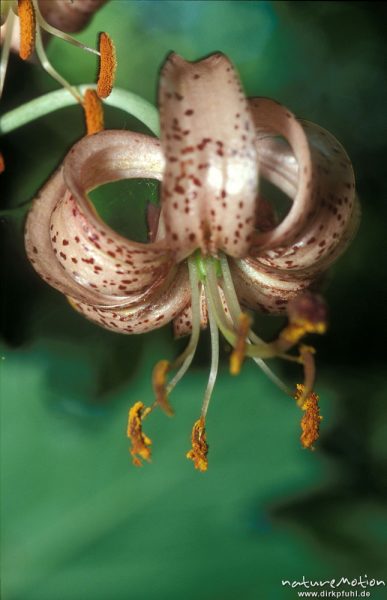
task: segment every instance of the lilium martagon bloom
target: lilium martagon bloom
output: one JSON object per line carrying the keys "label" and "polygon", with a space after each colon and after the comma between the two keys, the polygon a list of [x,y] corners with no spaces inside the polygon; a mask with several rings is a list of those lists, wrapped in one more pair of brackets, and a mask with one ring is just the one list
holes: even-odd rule
{"label": "lilium martagon bloom", "polygon": [[[81,139],[69,152],[63,163],[37,196],[27,219],[25,239],[28,258],[43,279],[66,295],[75,309],[104,328],[126,334],[140,334],[163,326],[172,321],[176,337],[191,335],[186,350],[172,363],[162,359],[153,369],[154,404],[147,408],[139,401],[129,411],[128,433],[134,465],[151,458],[151,441],[142,431],[142,421],[157,405],[172,415],[168,397],[193,360],[201,329],[209,325],[212,348],[211,368],[200,415],[192,430],[192,448],[187,454],[199,471],[207,470],[206,416],[218,369],[219,330],[233,349],[230,360],[231,374],[239,373],[244,357],[251,357],[271,380],[296,400],[303,413],[301,443],[311,448],[319,434],[318,396],[314,392],[314,349],[301,343],[305,334],[326,332],[326,309],[322,298],[311,291],[327,268],[339,257],[355,234],[359,217],[352,166],[343,148],[331,134],[311,122],[297,120],[285,107],[268,98],[245,98],[237,73],[226,56],[218,53],[197,62],[189,62],[172,53],[161,71],[159,90],[161,140],[129,131],[104,131]],[[86,193],[107,182],[133,178],[153,178],[162,182],[160,206],[148,206],[149,243],[136,243],[117,234],[99,218]],[[288,323],[275,340],[267,343],[252,331],[250,313],[245,310],[288,315]],[[277,357],[301,364],[304,371],[304,382],[291,391],[271,370],[265,361]],[[281,221],[261,190],[260,180],[267,180],[290,198],[292,207]]]}

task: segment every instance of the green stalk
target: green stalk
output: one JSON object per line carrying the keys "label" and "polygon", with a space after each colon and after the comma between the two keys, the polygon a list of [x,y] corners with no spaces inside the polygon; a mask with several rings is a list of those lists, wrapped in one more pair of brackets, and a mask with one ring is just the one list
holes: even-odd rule
{"label": "green stalk", "polygon": [[[62,108],[77,104],[76,99],[65,89],[60,89],[44,95],[20,106],[4,114],[0,119],[0,134],[6,134],[22,126],[39,118]],[[117,88],[112,90],[112,94],[102,102],[108,105],[123,110],[136,118],[146,125],[155,135],[159,135],[159,122],[157,109],[150,103],[137,95],[122,89]],[[77,88],[82,96],[87,89],[96,89],[96,84],[84,84]]]}

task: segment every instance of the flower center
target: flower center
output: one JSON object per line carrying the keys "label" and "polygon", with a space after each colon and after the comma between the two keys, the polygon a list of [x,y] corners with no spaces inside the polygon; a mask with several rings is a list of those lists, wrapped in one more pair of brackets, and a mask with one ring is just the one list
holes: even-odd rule
{"label": "flower center", "polygon": [[[324,333],[326,328],[325,306],[318,296],[308,295],[301,296],[290,303],[288,309],[289,322],[274,342],[266,343],[251,330],[251,317],[242,311],[234,286],[227,258],[222,252],[217,257],[204,255],[197,250],[187,260],[191,289],[192,330],[188,345],[173,363],[163,360],[157,363],[153,371],[153,387],[156,399],[150,408],[145,409],[142,403],[137,403],[138,410],[129,412],[128,434],[132,441],[133,464],[141,464],[138,457],[149,460],[151,442],[142,432],[142,421],[156,406],[160,406],[168,415],[173,415],[173,410],[168,401],[169,395],[191,365],[198,344],[203,314],[203,305],[210,331],[211,343],[211,367],[203,399],[201,413],[192,430],[192,448],[186,455],[199,471],[207,471],[208,446],[206,436],[206,417],[218,371],[219,361],[219,330],[233,348],[230,358],[230,374],[239,375],[245,355],[251,357],[270,379],[287,395],[294,398],[299,406],[305,413],[301,422],[302,433],[301,442],[304,447],[313,448],[313,442],[318,438],[320,417],[318,406],[318,397],[312,390],[315,375],[314,348],[300,344],[298,348],[298,355],[288,353],[307,333]],[[265,359],[276,357],[296,362],[304,367],[304,383],[297,386],[295,393],[283,383],[267,365]],[[172,379],[167,384],[167,376],[170,371],[176,371]]]}
{"label": "flower center", "polygon": [[[227,257],[221,253],[216,257],[202,255],[201,251],[195,251],[187,260],[191,289],[192,330],[189,342],[182,354],[172,364],[164,360],[157,362],[153,372],[153,386],[156,399],[152,407],[143,412],[144,417],[156,406],[160,406],[169,415],[174,414],[167,398],[191,365],[197,348],[200,332],[202,316],[201,306],[205,305],[211,340],[211,363],[209,376],[203,399],[200,417],[195,423],[192,432],[192,448],[187,454],[187,458],[193,460],[195,467],[201,471],[207,470],[206,417],[217,376],[219,361],[219,330],[233,348],[230,358],[230,374],[235,375],[239,374],[245,356],[251,357],[270,379],[287,395],[296,399],[299,406],[306,411],[303,420],[304,441],[303,445],[309,448],[318,436],[318,427],[319,419],[317,408],[318,397],[312,394],[315,370],[314,363],[314,348],[300,344],[298,356],[287,353],[307,333],[323,333],[326,328],[318,298],[300,301],[293,312],[289,312],[289,323],[274,342],[266,343],[251,330],[251,318],[247,313],[242,311],[235,289]],[[265,359],[278,357],[302,364],[304,369],[304,384],[299,386],[296,394],[282,382],[268,366]],[[134,447],[141,438],[141,417],[137,425]],[[167,384],[167,376],[170,371],[176,371],[173,377]],[[129,416],[129,421],[134,428],[133,416],[131,421]],[[136,452],[141,458],[142,452]]]}

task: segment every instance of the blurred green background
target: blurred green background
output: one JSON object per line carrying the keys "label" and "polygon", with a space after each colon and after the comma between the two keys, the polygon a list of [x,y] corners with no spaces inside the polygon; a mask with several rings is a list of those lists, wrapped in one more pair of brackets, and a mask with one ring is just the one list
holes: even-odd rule
{"label": "blurred green background", "polygon": [[[131,463],[125,435],[127,408],[136,400],[151,401],[150,373],[156,359],[173,357],[182,345],[174,343],[169,328],[139,337],[119,336],[86,322],[69,307],[64,297],[41,282],[25,259],[21,218],[1,218],[4,259],[1,269],[2,296],[1,411],[2,513],[2,592],[4,600],[169,600],[291,599],[298,595],[280,584],[282,579],[324,579],[367,576],[386,580],[387,421],[385,348],[387,282],[385,260],[387,193],[385,181],[387,81],[384,67],[386,4],[369,2],[110,1],[78,37],[94,46],[98,30],[107,30],[115,40],[119,64],[116,84],[155,102],[159,68],[171,49],[192,60],[221,49],[236,64],[248,95],[270,96],[284,103],[300,117],[316,121],[337,135],[353,160],[363,212],[361,228],[351,248],[333,270],[326,296],[332,313],[329,334],[316,341],[318,349],[318,386],[324,419],[316,452],[303,451],[299,442],[299,411],[250,363],[238,378],[229,377],[225,353],[209,413],[210,468],[202,475],[186,459],[192,423],[198,417],[209,364],[209,338],[204,334],[195,364],[171,397],[177,413],[173,420],[156,411],[145,427],[154,444],[153,463],[137,470]],[[76,106],[43,118],[6,136],[1,143],[8,167],[3,177],[3,209],[29,201],[83,131],[82,114]],[[156,185],[138,181],[105,188],[96,201],[109,222],[141,230],[145,203],[157,194]],[[58,86],[42,70],[13,56],[7,75],[3,112]],[[47,50],[53,63],[74,85],[94,80],[95,59],[56,39]],[[107,127],[142,129],[127,114],[107,108]],[[278,331],[281,319],[256,320],[259,331]],[[296,374],[277,364],[276,371],[291,382]],[[372,591],[373,599],[387,598],[386,588]]]}

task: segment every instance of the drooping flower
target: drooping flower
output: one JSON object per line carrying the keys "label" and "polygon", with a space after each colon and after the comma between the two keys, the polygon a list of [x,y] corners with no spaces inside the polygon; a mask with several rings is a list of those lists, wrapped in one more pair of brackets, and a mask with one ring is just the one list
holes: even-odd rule
{"label": "drooping flower", "polygon": [[[73,307],[89,319],[110,330],[131,335],[146,332],[173,321],[176,337],[191,334],[186,350],[172,363],[162,360],[154,367],[153,382],[156,400],[152,407],[131,412],[133,455],[137,465],[136,453],[149,460],[150,447],[142,448],[141,418],[157,405],[172,413],[168,397],[193,360],[201,328],[209,325],[212,349],[211,369],[200,416],[192,431],[192,449],[187,455],[199,470],[207,469],[206,416],[218,369],[219,329],[233,349],[230,365],[232,374],[239,373],[244,357],[251,357],[278,386],[293,395],[264,362],[276,356],[300,363],[304,369],[304,383],[295,396],[304,413],[305,446],[313,445],[318,424],[314,394],[314,349],[301,343],[306,334],[326,331],[326,308],[321,298],[311,291],[326,270],[345,249],[356,231],[359,217],[352,166],[343,148],[331,134],[314,124],[296,119],[284,106],[265,98],[246,99],[232,63],[220,53],[193,64],[172,53],[161,72],[159,95],[161,140],[126,131],[105,131],[78,141],[35,200],[26,225],[26,248],[29,259],[43,279],[68,296]],[[162,182],[160,207],[150,206],[148,212],[149,244],[131,241],[115,233],[98,217],[86,193],[104,183],[133,177],[154,178]],[[274,342],[265,342],[252,331],[248,309],[275,314],[288,313],[289,323]],[[258,183],[265,179],[290,197],[291,209],[280,221]]]}

